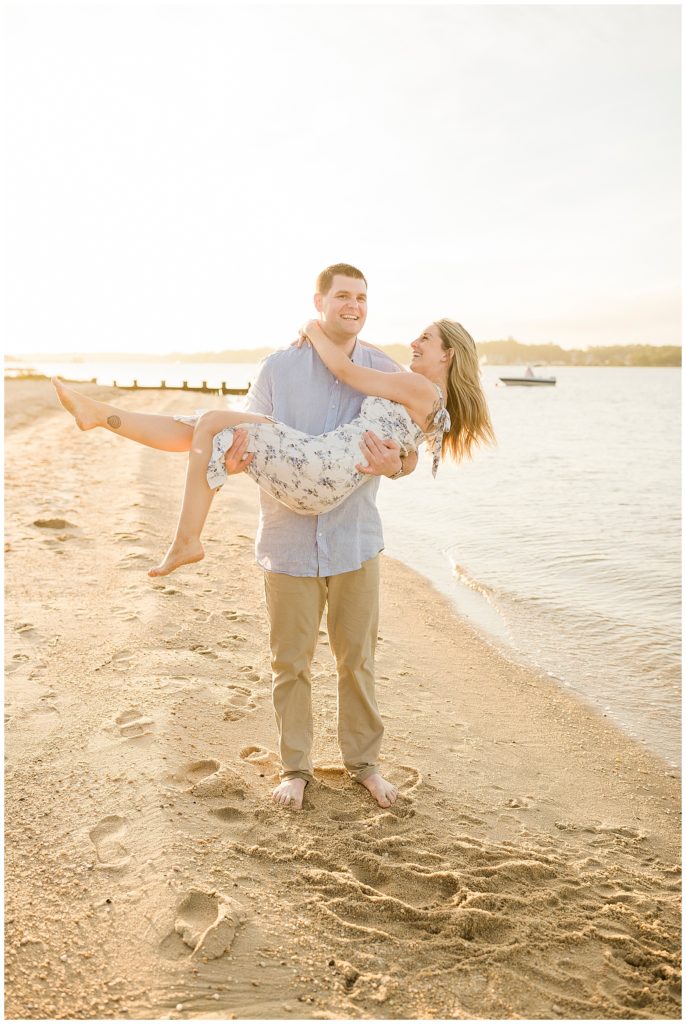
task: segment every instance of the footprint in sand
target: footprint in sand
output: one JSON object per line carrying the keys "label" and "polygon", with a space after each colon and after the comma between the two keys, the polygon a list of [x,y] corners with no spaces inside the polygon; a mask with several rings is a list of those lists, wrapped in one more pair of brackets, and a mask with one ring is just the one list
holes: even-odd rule
{"label": "footprint in sand", "polygon": [[61,518],[52,518],[48,519],[38,519],[33,522],[33,525],[39,528],[44,529],[61,530],[69,528],[72,529],[79,529],[76,525]]}
{"label": "footprint in sand", "polygon": [[123,650],[114,654],[105,665],[110,665],[117,671],[123,672],[129,670],[134,657],[134,653],[128,650]]}
{"label": "footprint in sand", "polygon": [[223,822],[235,822],[245,817],[245,812],[236,806],[246,799],[246,794],[241,777],[228,766],[223,766],[213,759],[191,763],[164,778],[168,785],[199,798],[208,800],[211,804],[208,812]]}
{"label": "footprint in sand", "polygon": [[164,955],[176,958],[190,953],[190,957],[201,957],[205,960],[218,958],[230,950],[238,927],[247,920],[247,913],[238,901],[215,890],[193,888],[186,893],[177,906],[173,929],[160,944],[160,952]]}
{"label": "footprint in sand", "polygon": [[98,867],[114,870],[122,870],[130,863],[130,854],[123,842],[127,831],[127,823],[125,818],[117,815],[110,815],[105,817],[88,833],[96,852]]}
{"label": "footprint in sand", "polygon": [[139,708],[134,708],[120,713],[114,720],[122,737],[126,739],[136,738],[153,733],[155,724],[153,719],[142,714]]}
{"label": "footprint in sand", "polygon": [[205,759],[189,763],[177,771],[165,776],[165,780],[176,788],[179,788],[186,792],[190,792],[196,784],[209,777],[216,774],[221,768],[220,762],[214,759]]}
{"label": "footprint in sand", "polygon": [[253,767],[259,771],[261,776],[270,775],[278,776],[280,768],[278,758],[276,753],[258,745],[250,745],[241,749],[240,753],[240,757],[244,760],[250,763]]}
{"label": "footprint in sand", "polygon": [[248,681],[253,682],[258,682],[262,681],[262,677],[259,672],[255,670],[254,666],[250,665],[245,665],[240,668],[240,670],[245,676]]}
{"label": "footprint in sand", "polygon": [[201,642],[196,642],[188,644],[188,649],[197,654],[213,659],[217,659],[218,656],[212,648]]}
{"label": "footprint in sand", "polygon": [[248,639],[244,636],[239,634],[231,634],[225,639],[217,642],[217,646],[224,649],[233,647],[236,643],[244,643]]}
{"label": "footprint in sand", "polygon": [[174,788],[201,797],[215,797],[228,796],[240,800],[244,799],[245,795],[243,779],[231,768],[214,759],[207,759],[191,762],[174,772],[164,776],[166,782]]}
{"label": "footprint in sand", "polygon": [[225,711],[223,717],[225,721],[236,721],[242,718],[257,707],[253,692],[250,688],[234,684],[227,687],[230,692],[229,701],[229,706]]}

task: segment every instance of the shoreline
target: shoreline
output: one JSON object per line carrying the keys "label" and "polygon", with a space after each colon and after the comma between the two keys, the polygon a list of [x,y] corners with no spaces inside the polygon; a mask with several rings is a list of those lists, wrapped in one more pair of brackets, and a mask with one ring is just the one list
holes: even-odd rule
{"label": "shoreline", "polygon": [[479,638],[513,665],[540,675],[552,681],[561,693],[565,693],[598,716],[609,720],[626,739],[647,751],[667,770],[674,771],[681,777],[681,758],[671,759],[668,754],[658,749],[645,738],[631,732],[632,724],[623,721],[620,713],[610,705],[603,705],[601,698],[585,693],[571,680],[539,663],[534,655],[524,648],[516,646],[514,639],[509,635],[505,621],[495,605],[487,598],[461,580],[449,567],[447,559],[442,584],[423,571],[399,556],[389,556],[404,565],[418,576],[449,602],[456,617],[475,632]]}
{"label": "shoreline", "polygon": [[[267,636],[259,573],[252,560],[258,494],[251,480],[233,479],[215,504],[207,528],[206,561],[151,584],[145,574],[170,535],[183,478],[182,459],[124,444],[102,431],[80,434],[44,382],[10,382],[6,387],[8,715],[6,751],[7,1015],[12,1016],[360,1018],[434,1017],[675,1018],[679,1017],[679,779],[665,765],[566,689],[495,650],[424,577],[384,554],[377,673],[379,703],[386,726],[383,765],[402,793],[397,805],[385,813],[341,772],[335,737],[335,676],[323,626],[313,668],[317,774],[301,816],[273,810],[268,795],[276,773]],[[242,905],[228,953],[216,958],[207,944],[194,955],[183,937],[204,932],[231,899]],[[194,396],[125,393],[117,402],[134,409],[193,410]],[[110,401],[116,392],[96,386],[82,389]]]}

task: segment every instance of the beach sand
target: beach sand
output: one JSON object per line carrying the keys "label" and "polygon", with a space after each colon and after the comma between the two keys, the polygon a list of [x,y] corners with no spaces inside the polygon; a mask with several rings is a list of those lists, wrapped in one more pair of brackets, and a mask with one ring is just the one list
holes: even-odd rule
{"label": "beach sand", "polygon": [[[146,575],[171,538],[184,477],[185,457],[143,449],[102,431],[79,433],[45,382],[12,381],[6,391],[6,1013],[8,1017],[203,1018],[677,1018],[680,1014],[680,782],[675,773],[547,677],[511,663],[475,633],[422,577],[382,555],[382,611],[377,665],[378,699],[386,726],[382,765],[402,794],[392,810],[382,810],[342,771],[337,748],[335,675],[324,623],[313,667],[317,775],[300,814],[274,808],[268,797],[278,775],[261,573],[252,561],[258,490],[248,478],[232,478],[215,500],[205,535],[206,561],[153,583]],[[128,409],[166,412],[224,405],[222,399],[177,392],[120,392],[116,401]],[[112,400],[113,389],[83,386],[91,394]]]}

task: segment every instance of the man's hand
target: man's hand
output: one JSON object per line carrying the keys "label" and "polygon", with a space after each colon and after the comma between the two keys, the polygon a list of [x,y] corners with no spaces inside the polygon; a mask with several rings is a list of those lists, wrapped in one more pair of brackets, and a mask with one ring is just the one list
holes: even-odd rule
{"label": "man's hand", "polygon": [[[366,460],[368,465],[357,464],[356,469],[363,474],[373,476],[393,476],[399,472],[403,465],[400,458],[400,447],[396,442],[389,440],[381,440],[373,431],[367,431],[360,443],[360,448]],[[416,453],[411,453],[407,456],[408,460],[413,458],[412,470],[416,462]]]}
{"label": "man's hand", "polygon": [[228,449],[225,455],[225,466],[228,475],[233,475],[244,471],[250,464],[254,457],[252,453],[246,454],[246,450],[248,442],[248,436],[247,431],[239,428],[234,431],[234,440],[230,449]]}

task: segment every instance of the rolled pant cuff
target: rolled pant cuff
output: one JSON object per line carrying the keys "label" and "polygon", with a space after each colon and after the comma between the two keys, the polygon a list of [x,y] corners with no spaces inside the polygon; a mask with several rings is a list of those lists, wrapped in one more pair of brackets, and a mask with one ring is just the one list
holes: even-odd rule
{"label": "rolled pant cuff", "polygon": [[348,769],[349,773],[354,780],[361,783],[373,774],[378,774],[380,769],[376,766],[368,766],[357,771],[355,771]]}
{"label": "rolled pant cuff", "polygon": [[291,779],[297,779],[295,778],[303,779],[308,782],[314,782],[314,776],[303,771],[281,771],[280,775],[281,781],[287,781]]}

